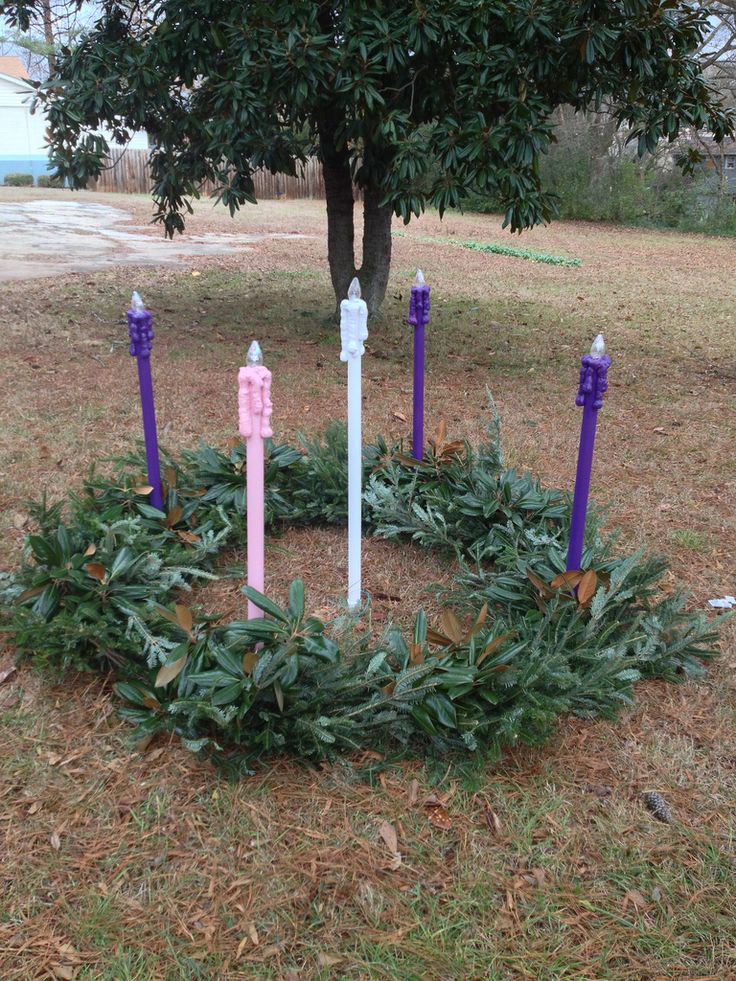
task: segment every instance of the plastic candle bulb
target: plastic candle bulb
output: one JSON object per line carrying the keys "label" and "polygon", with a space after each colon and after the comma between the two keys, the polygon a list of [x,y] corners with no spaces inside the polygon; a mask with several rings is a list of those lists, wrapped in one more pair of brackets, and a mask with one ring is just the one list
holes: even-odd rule
{"label": "plastic candle bulb", "polygon": [[603,334],[599,333],[593,342],[590,352],[591,356],[595,358],[602,358],[605,354],[605,344]]}
{"label": "plastic candle bulb", "polygon": [[426,281],[422,269],[417,269],[414,285],[416,287],[421,287],[426,285]]}
{"label": "plastic candle bulb", "polygon": [[136,290],[132,294],[131,304],[131,308],[135,313],[140,313],[145,311],[145,305],[140,295]]}
{"label": "plastic candle bulb", "polygon": [[249,348],[247,355],[247,366],[259,366],[263,365],[263,352],[257,340],[253,340]]}
{"label": "plastic candle bulb", "polygon": [[351,282],[348,289],[348,300],[353,301],[361,299],[362,293],[360,284],[358,278],[354,277]]}

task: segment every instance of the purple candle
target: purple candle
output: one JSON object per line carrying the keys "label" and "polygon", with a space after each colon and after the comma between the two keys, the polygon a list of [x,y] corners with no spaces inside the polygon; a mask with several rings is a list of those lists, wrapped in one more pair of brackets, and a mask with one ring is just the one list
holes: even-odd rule
{"label": "purple candle", "polygon": [[422,461],[424,454],[424,384],[425,362],[425,328],[429,321],[430,303],[430,288],[426,283],[421,269],[417,270],[415,282],[411,289],[408,323],[414,327],[413,380],[413,431],[412,454],[414,459]]}
{"label": "purple candle", "polygon": [[579,389],[575,403],[583,408],[578,461],[573,504],[569,545],[566,571],[576,571],[581,569],[593,458],[598,412],[603,403],[603,396],[608,387],[607,373],[612,361],[606,354],[603,335],[599,334],[593,343],[590,354],[582,357]]}
{"label": "purple candle", "polygon": [[151,506],[163,511],[163,504],[152,381],[150,363],[150,354],[154,334],[152,328],[152,315],[145,307],[139,294],[135,291],[132,296],[131,309],[127,312],[130,340],[130,355],[136,357],[138,372],[143,424],[148,481],[153,489],[150,496]]}

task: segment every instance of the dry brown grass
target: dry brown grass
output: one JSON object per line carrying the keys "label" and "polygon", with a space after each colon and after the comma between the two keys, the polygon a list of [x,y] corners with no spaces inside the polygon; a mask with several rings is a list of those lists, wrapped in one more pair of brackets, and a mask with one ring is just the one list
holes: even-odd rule
{"label": "dry brown grass", "polygon": [[[174,744],[154,745],[146,756],[131,755],[105,684],[75,679],[51,689],[23,667],[0,684],[3,888],[0,900],[0,978],[157,978],[736,978],[734,940],[734,629],[725,632],[722,659],[703,686],[641,685],[636,708],[616,723],[567,721],[543,749],[519,749],[494,766],[445,773],[437,766],[402,763],[366,779],[373,760],[310,770],[286,763],[231,785]],[[407,435],[411,395],[405,308],[413,267],[421,263],[434,290],[427,399],[431,426],[444,417],[452,433],[478,439],[483,430],[486,383],[500,406],[509,461],[536,470],[549,484],[572,486],[579,419],[573,404],[578,354],[603,327],[614,361],[596,457],[594,492],[628,547],[641,544],[670,554],[673,580],[692,588],[694,604],[734,590],[735,523],[733,242],[694,236],[564,223],[528,234],[522,245],[583,258],[579,269],[544,266],[415,240],[416,235],[507,242],[493,217],[429,215],[395,241],[394,271],[385,310],[373,325],[365,367],[366,434]],[[259,336],[273,370],[276,436],[317,431],[344,412],[344,382],[330,310],[322,205],[297,202],[264,204],[235,220],[200,204],[192,226],[198,231],[301,231],[316,239],[265,242],[239,257],[199,261],[180,269],[125,269],[8,286],[0,299],[0,320],[5,336],[0,441],[1,562],[11,569],[23,537],[21,500],[45,487],[62,495],[92,460],[127,449],[139,428],[134,372],[126,350],[123,314],[131,287],[139,287],[157,315],[154,366],[159,422],[169,447],[224,441],[235,431],[234,377],[250,336]],[[341,531],[309,530],[284,534],[271,551],[268,588],[279,596],[296,573],[306,579],[310,606],[331,612],[338,605],[344,576]],[[373,620],[406,619],[422,600],[423,584],[449,574],[432,557],[372,541],[366,549],[366,584],[377,597]],[[243,612],[236,582],[225,580],[198,595],[201,602],[229,613]],[[674,827],[657,824],[640,806],[646,788],[664,792],[679,820]],[[453,827],[440,831],[424,801],[435,793],[445,805]],[[105,198],[147,220],[146,200]],[[398,835],[398,865],[380,832],[386,821]]]}

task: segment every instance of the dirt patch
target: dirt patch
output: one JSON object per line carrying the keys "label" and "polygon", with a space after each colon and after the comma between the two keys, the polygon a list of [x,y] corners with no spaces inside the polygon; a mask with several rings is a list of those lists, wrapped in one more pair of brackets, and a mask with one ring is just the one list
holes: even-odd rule
{"label": "dirt patch", "polygon": [[56,276],[71,272],[85,273],[120,265],[151,266],[176,266],[193,257],[235,255],[268,238],[303,239],[305,235],[282,233],[232,234],[211,232],[168,239],[132,224],[129,211],[87,200],[57,200],[35,199],[28,202],[0,202],[0,280],[20,280]]}

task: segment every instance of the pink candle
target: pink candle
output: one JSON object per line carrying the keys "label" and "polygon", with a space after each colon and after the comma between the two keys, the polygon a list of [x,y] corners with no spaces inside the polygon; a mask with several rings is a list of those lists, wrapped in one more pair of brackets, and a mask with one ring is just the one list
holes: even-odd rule
{"label": "pink candle", "polygon": [[[264,476],[265,472],[263,439],[273,436],[270,421],[272,406],[270,394],[272,374],[264,365],[262,351],[257,341],[253,341],[248,352],[247,365],[239,369],[239,420],[240,434],[246,442],[247,544],[247,584],[263,594],[265,585],[265,537]],[[263,617],[263,611],[249,600],[248,605],[248,619]]]}

